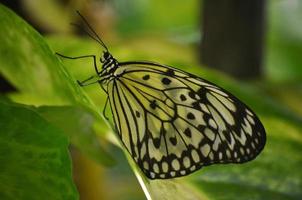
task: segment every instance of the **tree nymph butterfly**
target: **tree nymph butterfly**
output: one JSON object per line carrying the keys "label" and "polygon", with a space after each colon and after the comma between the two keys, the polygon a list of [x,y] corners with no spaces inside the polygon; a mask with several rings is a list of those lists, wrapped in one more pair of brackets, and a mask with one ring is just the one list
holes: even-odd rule
{"label": "tree nymph butterfly", "polygon": [[263,150],[266,140],[266,135],[264,127],[253,111],[229,92],[210,82],[187,72],[165,65],[149,62],[119,62],[112,56],[104,43],[92,28],[84,17],[78,12],[81,18],[87,27],[84,31],[93,39],[99,43],[105,50],[100,60],[102,67],[99,71],[96,55],[91,55],[76,57],[69,57],[57,54],[64,58],[76,59],[81,58],[93,58],[96,75],[78,83],[83,86],[98,82],[107,95],[107,99],[104,111],[109,102],[116,131],[124,145],[144,174],[151,179],[165,179],[178,177],[190,174],[204,166],[220,163],[243,163],[254,159]]}

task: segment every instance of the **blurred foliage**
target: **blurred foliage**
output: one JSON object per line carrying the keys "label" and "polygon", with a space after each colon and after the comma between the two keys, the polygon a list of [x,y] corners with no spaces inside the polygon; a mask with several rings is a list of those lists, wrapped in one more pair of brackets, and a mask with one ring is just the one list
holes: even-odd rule
{"label": "blurred foliage", "polygon": [[[69,137],[70,141],[74,146],[79,148],[83,153],[87,154],[100,163],[107,166],[111,166],[113,164],[113,160],[107,152],[103,150],[102,146],[99,141],[99,139],[96,135],[93,129],[94,127],[94,123],[101,123],[99,122],[95,122],[96,118],[89,112],[84,109],[84,108],[72,106],[41,106],[36,108],[36,111],[48,121],[64,131],[65,134]],[[105,138],[100,138],[103,140]]]}
{"label": "blurred foliage", "polygon": [[71,168],[71,161],[69,155],[68,148],[69,142],[62,132],[44,119],[35,112],[21,105],[8,102],[4,102],[0,101],[0,127],[1,131],[0,138],[0,160],[1,164],[0,171],[0,199],[6,200],[21,199],[35,200],[48,198],[47,199],[67,200],[76,199],[78,195],[72,179]]}
{"label": "blurred foliage", "polygon": [[172,0],[163,1],[159,0],[148,1],[150,0],[136,0],[132,1],[124,0],[114,0],[112,6],[114,7],[119,18],[118,29],[123,33],[143,33],[164,31],[167,32],[171,31],[174,32],[181,32],[181,30],[183,35],[185,30],[187,33],[198,30],[198,12],[201,8],[199,1],[193,0],[189,0],[184,3],[177,3]]}
{"label": "blurred foliage", "polygon": [[302,47],[302,29],[301,25],[302,15],[302,5],[301,1],[297,0],[291,1],[271,1],[270,5],[268,8],[268,24],[267,47],[266,71],[268,78],[275,81],[290,82],[294,81],[298,81],[302,79],[302,61],[301,57]]}
{"label": "blurred foliage", "polygon": [[[300,106],[302,95],[301,81],[302,77],[300,53],[302,48],[299,21],[301,5],[297,0],[287,3],[280,1],[268,4],[268,28],[267,56],[265,67],[267,80],[241,83],[216,71],[199,66],[194,55],[194,47],[185,44],[197,44],[199,38],[197,22],[199,1],[191,0],[185,3],[139,0],[132,1],[114,0],[111,5],[116,11],[118,18],[117,27],[123,39],[117,39],[107,43],[112,53],[119,61],[142,60],[150,60],[175,66],[200,76],[222,86],[247,103],[259,116],[267,131],[268,139],[265,149],[257,159],[243,165],[218,165],[204,168],[189,176],[178,179],[148,181],[139,171],[130,159],[130,165],[148,194],[155,199],[288,199],[302,199],[302,155],[302,111]],[[107,98],[97,84],[82,89],[76,83],[76,79],[83,80],[94,73],[92,61],[88,59],[78,60],[63,60],[64,66],[55,56],[42,37],[22,20],[1,5],[0,10],[0,71],[19,91],[8,96],[15,102],[41,107],[0,104],[1,128],[0,143],[7,144],[6,140],[14,138],[9,133],[19,129],[11,128],[15,126],[25,127],[30,123],[32,132],[40,127],[38,120],[52,127],[50,131],[43,131],[43,137],[50,139],[57,138],[58,143],[54,148],[66,147],[66,138],[85,155],[92,158],[103,166],[110,166],[113,162],[111,155],[117,162],[117,166],[103,168],[99,180],[105,183],[102,189],[108,199],[142,199],[142,192],[135,181],[124,154],[117,148],[107,144],[113,141],[109,128],[99,115]],[[77,37],[65,36],[52,36],[47,38],[48,43],[54,51],[70,56],[94,54],[99,56],[102,50],[94,41]],[[13,170],[3,176],[14,184],[6,184],[2,191],[12,191],[17,185],[29,195],[36,186],[20,182],[12,177]],[[27,152],[17,148],[0,148],[0,160],[10,159],[9,154],[5,157],[6,149],[13,150],[18,158]],[[35,135],[26,131],[22,136],[32,143],[39,141],[41,134]],[[66,170],[62,179],[69,180],[70,168],[70,159],[66,158],[64,166]],[[70,199],[76,199],[77,195],[70,180]],[[27,112],[39,119],[34,122],[20,113]],[[12,169],[24,167],[16,162],[7,162]],[[52,176],[47,170],[40,174]],[[26,167],[32,165],[32,160],[28,160]],[[159,33],[163,35],[162,39],[155,35]],[[34,180],[38,176],[29,174]],[[46,160],[51,162],[54,156]],[[17,130],[15,134],[24,133]],[[0,171],[6,167],[1,165]],[[57,198],[49,195],[49,199]],[[59,142],[65,141],[64,146]],[[56,187],[56,182],[51,186]],[[62,193],[54,191],[58,195]]]}

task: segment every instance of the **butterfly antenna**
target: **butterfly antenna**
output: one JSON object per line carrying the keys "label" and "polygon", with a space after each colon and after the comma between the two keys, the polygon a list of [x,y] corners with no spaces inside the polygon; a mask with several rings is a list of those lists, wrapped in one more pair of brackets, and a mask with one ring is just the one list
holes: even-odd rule
{"label": "butterfly antenna", "polygon": [[103,46],[103,44],[96,38],[88,32],[88,31],[78,24],[72,23],[69,24],[73,26],[74,26],[82,30],[90,37],[97,42]]}
{"label": "butterfly antenna", "polygon": [[[104,42],[102,40],[94,30],[92,27],[80,12],[78,10],[76,11],[77,13],[81,18],[88,28],[93,34],[96,37],[93,37],[90,33],[89,35],[88,31],[84,30],[88,35],[102,45],[106,50],[108,53],[108,49]],[[74,25],[78,27],[80,26],[76,24],[75,24]]]}
{"label": "butterfly antenna", "polygon": [[90,37],[97,42],[102,46],[104,45],[96,38],[92,35],[84,28],[78,24],[72,23],[69,24],[73,26],[74,26],[82,30]]}

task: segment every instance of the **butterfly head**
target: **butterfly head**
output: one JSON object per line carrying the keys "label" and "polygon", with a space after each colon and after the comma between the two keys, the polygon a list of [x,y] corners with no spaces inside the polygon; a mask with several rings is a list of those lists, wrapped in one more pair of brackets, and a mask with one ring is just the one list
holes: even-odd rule
{"label": "butterfly head", "polygon": [[100,59],[101,64],[102,62],[103,68],[104,69],[111,68],[115,66],[117,66],[118,62],[117,61],[108,51],[104,51],[102,57]]}
{"label": "butterfly head", "polygon": [[108,51],[104,51],[102,57],[101,56],[100,61],[102,64],[102,69],[100,75],[103,78],[101,79],[107,80],[108,77],[113,77],[113,75],[115,71],[118,66],[118,62]]}
{"label": "butterfly head", "polygon": [[102,57],[100,59],[101,63],[104,63],[114,57],[107,51],[104,51]]}

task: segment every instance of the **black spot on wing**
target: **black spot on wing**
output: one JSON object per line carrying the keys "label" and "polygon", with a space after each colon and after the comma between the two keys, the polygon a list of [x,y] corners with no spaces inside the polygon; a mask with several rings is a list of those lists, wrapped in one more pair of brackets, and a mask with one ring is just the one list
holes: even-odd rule
{"label": "black spot on wing", "polygon": [[198,126],[197,124],[197,128],[200,132],[204,132],[203,131],[205,127],[204,125],[199,124]]}
{"label": "black spot on wing", "polygon": [[173,70],[172,69],[168,69],[165,74],[169,76],[174,76],[175,74]]}
{"label": "black spot on wing", "polygon": [[189,128],[186,128],[184,132],[187,137],[191,137],[192,136],[191,131]]}
{"label": "black spot on wing", "polygon": [[136,112],[136,117],[139,118],[140,117],[140,113],[137,111]]}
{"label": "black spot on wing", "polygon": [[195,92],[194,91],[190,91],[188,94],[192,99],[196,99]]}
{"label": "black spot on wing", "polygon": [[158,148],[160,147],[160,138],[154,138],[153,141],[155,147]]}
{"label": "black spot on wing", "polygon": [[187,115],[187,118],[191,120],[194,120],[195,119],[195,115],[193,113],[189,112]]}
{"label": "black spot on wing", "polygon": [[193,102],[192,105],[194,109],[201,111],[200,103],[196,101],[197,102]]}
{"label": "black spot on wing", "polygon": [[185,95],[181,94],[180,97],[181,101],[185,101],[187,98],[186,99]]}
{"label": "black spot on wing", "polygon": [[177,143],[177,139],[175,137],[171,137],[170,139],[169,137],[170,142],[175,146]]}
{"label": "black spot on wing", "polygon": [[146,75],[142,77],[144,79],[142,80],[146,80],[150,79],[150,75]]}
{"label": "black spot on wing", "polygon": [[166,85],[169,85],[171,82],[172,81],[168,78],[164,77],[162,80],[162,83]]}
{"label": "black spot on wing", "polygon": [[150,103],[150,107],[153,109],[155,109],[157,105],[156,106],[156,101],[154,100]]}

